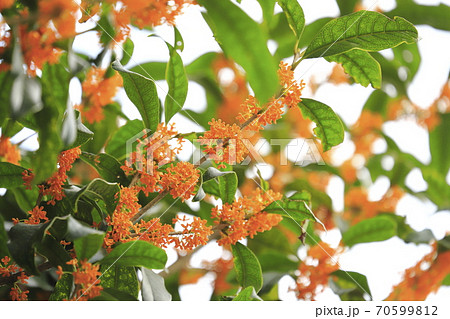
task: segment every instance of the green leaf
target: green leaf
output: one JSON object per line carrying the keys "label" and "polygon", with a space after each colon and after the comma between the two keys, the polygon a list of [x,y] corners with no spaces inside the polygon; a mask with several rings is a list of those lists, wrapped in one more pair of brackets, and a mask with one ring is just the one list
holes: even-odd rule
{"label": "green leaf", "polygon": [[62,275],[62,276],[57,282],[53,291],[49,298],[49,301],[56,301],[69,300],[71,296],[71,293],[73,285],[73,275],[71,274],[66,273]]}
{"label": "green leaf", "polygon": [[[136,271],[134,267],[129,267],[117,266],[116,264],[112,266],[108,265],[101,265],[100,272],[102,273],[101,282],[101,286],[111,295],[116,299],[122,300],[127,295],[133,298],[137,299],[139,295],[139,282],[137,276]],[[115,293],[118,291],[122,293],[122,294]]]}
{"label": "green leaf", "polygon": [[95,168],[102,178],[109,182],[116,182],[122,185],[128,185],[128,180],[125,174],[121,168],[121,164],[113,157],[107,154],[103,153],[97,155],[85,152],[82,152],[80,158]]}
{"label": "green leaf", "polygon": [[22,179],[22,174],[26,169],[20,166],[7,162],[0,162],[0,187],[3,188],[11,188],[23,186],[24,181]]}
{"label": "green leaf", "polygon": [[250,286],[249,287],[242,289],[239,293],[233,300],[234,301],[262,301],[262,299],[256,294],[255,289],[254,287]]}
{"label": "green leaf", "polygon": [[450,31],[450,22],[448,18],[450,15],[450,7],[442,3],[436,6],[420,5],[411,0],[403,0],[397,2],[396,8],[389,12],[384,13],[388,16],[392,17],[396,16],[400,16],[404,17],[416,25],[428,25],[435,28],[443,30]]}
{"label": "green leaf", "polygon": [[108,255],[98,262],[104,265],[130,266],[141,267],[145,267],[151,269],[160,269],[164,268],[167,261],[167,256],[164,250],[147,242],[138,240],[119,244]]}
{"label": "green leaf", "polygon": [[259,5],[260,5],[263,12],[263,24],[267,25],[265,26],[270,26],[272,22],[274,15],[274,9],[276,1],[277,0],[258,0]]}
{"label": "green leaf", "polygon": [[130,71],[140,74],[153,80],[153,81],[164,80],[165,78],[165,74],[167,66],[167,62],[149,62],[141,64],[140,64],[130,69]]}
{"label": "green leaf", "polygon": [[287,18],[290,27],[294,33],[295,37],[296,37],[298,41],[301,37],[305,26],[305,19],[303,11],[297,0],[278,0],[278,4],[280,5],[284,12]]}
{"label": "green leaf", "polygon": [[126,124],[119,128],[119,129],[111,138],[106,147],[105,151],[110,155],[120,160],[124,158],[127,154],[126,145],[127,144],[123,142],[133,138],[144,130],[143,121],[135,119],[127,122]]}
{"label": "green leaf", "polygon": [[43,239],[39,242],[36,243],[36,251],[41,255],[46,257],[53,267],[61,266],[64,271],[70,271],[74,268],[66,263],[72,259],[72,258],[61,244],[59,240],[57,240],[51,236],[44,235]]}
{"label": "green leaf", "polygon": [[353,12],[354,12],[355,7],[359,0],[336,0],[340,10],[341,16],[349,14]]}
{"label": "green leaf", "polygon": [[123,291],[112,288],[103,288],[100,295],[89,300],[96,301],[137,301],[139,300],[135,297]]}
{"label": "green leaf", "polygon": [[352,226],[343,234],[342,239],[345,244],[350,247],[360,243],[383,241],[389,239],[397,234],[397,224],[390,218],[384,216],[380,216],[365,220],[364,220],[355,225]]}
{"label": "green leaf", "polygon": [[234,268],[235,266],[237,280],[243,288],[249,287],[253,286],[258,293],[262,286],[263,281],[262,276],[262,272],[260,264],[257,258],[251,250],[239,242],[231,246],[234,259]]}
{"label": "green leaf", "polygon": [[430,165],[440,172],[446,174],[450,168],[450,149],[448,146],[448,138],[450,135],[450,114],[446,113],[440,115],[441,122],[430,133],[429,137],[430,141],[431,163]]}
{"label": "green leaf", "polygon": [[77,133],[75,141],[68,147],[66,149],[76,148],[75,147],[83,145],[89,141],[93,139],[94,133],[85,126],[81,121],[81,117],[80,114],[76,120],[76,133]]}
{"label": "green leaf", "polygon": [[38,272],[34,260],[34,254],[35,256],[34,247],[36,242],[42,238],[42,236],[39,236],[42,225],[31,225],[20,223],[10,228],[9,235],[10,241],[8,244],[8,248],[15,262],[23,268],[30,274],[37,274]]}
{"label": "green leaf", "polygon": [[235,196],[238,184],[238,180],[237,176],[235,172],[232,172],[232,174],[227,174],[223,176],[218,177],[220,196],[224,204],[225,203],[230,203],[234,202],[235,198]]}
{"label": "green leaf", "polygon": [[[292,219],[298,223],[302,222],[305,220],[311,220],[316,222],[320,222],[319,221],[308,206],[306,198],[302,197],[301,193],[299,193],[292,196],[284,199],[275,201],[267,206],[264,210],[265,212],[274,214],[278,214],[284,217],[287,217]],[[298,194],[299,198],[297,198],[297,194]]]}
{"label": "green leaf", "polygon": [[369,111],[374,113],[378,113],[385,117],[387,112],[387,105],[389,98],[389,97],[384,91],[380,90],[374,90],[369,97],[364,105],[363,110],[365,111]]}
{"label": "green leaf", "polygon": [[170,57],[169,61],[167,65],[166,74],[166,80],[168,84],[169,90],[166,97],[164,105],[165,111],[165,122],[168,123],[173,116],[182,109],[186,99],[188,88],[188,81],[182,60],[176,49],[166,42],[168,48],[170,53]]}
{"label": "green leaf", "polygon": [[8,238],[4,225],[4,220],[1,214],[0,216],[0,254],[1,258],[0,259],[4,257],[5,256],[10,256],[10,255],[7,244]]}
{"label": "green leaf", "polygon": [[304,58],[315,58],[343,53],[355,49],[360,49],[368,51],[379,51],[385,49],[394,47],[402,43],[412,43],[417,41],[418,35],[416,28],[408,21],[400,17],[396,17],[391,19],[380,13],[371,11],[358,11],[358,12],[334,19],[324,26],[315,37],[307,48],[304,54]]}
{"label": "green leaf", "polygon": [[174,39],[175,39],[174,43],[174,47],[176,50],[180,50],[182,52],[184,49],[184,41],[181,34],[178,29],[174,25]]}
{"label": "green leaf", "polygon": [[114,61],[112,65],[113,68],[120,73],[123,79],[124,88],[126,93],[129,98],[137,108],[143,119],[145,126],[155,133],[159,120],[159,111],[160,105],[155,84],[154,81],[139,74],[125,69],[123,67],[118,61]]}
{"label": "green leaf", "polygon": [[299,262],[291,260],[286,254],[280,252],[274,251],[270,251],[258,255],[258,259],[261,265],[263,273],[273,272],[286,274],[287,273],[292,273],[298,269]]}
{"label": "green leaf", "polygon": [[450,274],[446,276],[442,282],[441,285],[446,286],[450,286]]}
{"label": "green leaf", "polygon": [[340,292],[334,291],[339,295],[340,295],[342,300],[348,300],[344,295],[350,292],[354,293],[355,291],[359,292],[360,300],[364,300],[363,294],[368,294],[372,300],[372,295],[370,290],[366,276],[356,272],[348,271],[338,270],[330,274],[333,276],[336,276],[338,280],[334,283],[340,288]]}
{"label": "green leaf", "polygon": [[134,44],[131,38],[127,38],[125,42],[124,42],[122,46],[123,54],[122,59],[121,57],[120,64],[122,65],[126,65],[130,60],[132,56],[134,49]]}
{"label": "green leaf", "polygon": [[279,87],[277,73],[277,63],[270,53],[266,45],[267,39],[258,24],[254,21],[237,6],[228,0],[218,1],[212,1],[202,0],[197,2],[206,8],[207,12],[206,19],[210,26],[217,40],[220,44],[226,54],[243,67],[246,72],[247,78],[254,92],[257,99],[262,103],[266,103],[276,92]]}
{"label": "green leaf", "polygon": [[259,233],[251,239],[249,237],[247,244],[248,248],[252,250],[255,254],[259,255],[263,252],[271,250],[272,251],[280,252],[287,255],[291,254],[295,254],[295,250],[291,246],[287,238],[283,232],[277,227],[273,227],[271,230]]}
{"label": "green leaf", "polygon": [[333,146],[338,145],[343,142],[344,136],[344,129],[341,120],[331,108],[325,104],[315,100],[304,98],[298,105],[302,112],[303,116],[312,120],[317,125],[314,131],[317,136],[322,142],[324,151],[328,151]]}
{"label": "green leaf", "polygon": [[341,63],[346,73],[350,75],[355,81],[365,87],[371,84],[373,88],[377,89],[381,88],[381,68],[379,64],[368,52],[360,50],[352,50],[340,54],[326,57],[325,59],[330,62],[335,61],[333,62]]}
{"label": "green leaf", "polygon": [[172,301],[172,296],[167,290],[165,286],[163,277],[155,273],[150,269],[142,267],[141,269],[142,273],[142,297],[143,301]]}
{"label": "green leaf", "polygon": [[112,214],[115,208],[116,204],[116,194],[121,190],[117,183],[109,183],[101,179],[97,178],[93,180],[79,191],[76,194],[72,199],[76,212],[78,202],[83,195],[91,199],[96,200],[102,200],[105,204],[109,214]]}

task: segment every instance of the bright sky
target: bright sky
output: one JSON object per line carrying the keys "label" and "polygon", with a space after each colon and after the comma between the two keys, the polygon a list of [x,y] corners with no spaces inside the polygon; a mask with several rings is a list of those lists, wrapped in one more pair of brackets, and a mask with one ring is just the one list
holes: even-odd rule
{"label": "bright sky", "polygon": [[[342,270],[361,272],[366,275],[375,300],[384,299],[389,293],[393,285],[400,281],[403,270],[414,265],[422,256],[429,252],[429,246],[423,245],[406,244],[397,237],[383,242],[368,244],[359,244],[345,252],[339,260]],[[419,26],[419,47],[422,57],[422,64],[408,92],[412,101],[422,107],[426,107],[439,95],[441,87],[448,77],[450,66],[448,55],[450,47],[450,32],[437,31],[429,27]],[[181,55],[186,65],[205,52],[220,50],[202,17],[198,6],[190,6],[177,21],[177,25],[184,39],[185,48]],[[343,119],[348,125],[355,122],[365,101],[373,90],[359,85],[332,85],[325,84],[320,87],[314,98],[331,106]],[[422,201],[408,195],[400,201],[397,210],[398,215],[405,216],[412,227],[418,231],[429,227],[438,239],[442,238],[446,232],[450,232],[450,214],[442,212],[434,215],[436,208],[430,201]],[[430,158],[427,132],[412,122],[403,121],[399,123],[387,123],[383,128],[386,134],[392,137],[403,151],[410,153],[426,164]],[[128,66],[150,61],[165,61],[167,57],[167,48],[161,39],[154,37],[148,38],[149,31],[133,30],[132,36],[135,46],[135,51]],[[336,16],[340,13],[334,0],[299,0],[304,10],[307,24],[321,17]],[[321,58],[303,61],[296,71],[296,76],[307,81],[313,75],[317,78],[325,77],[331,71],[332,65]],[[195,285],[182,287],[180,293],[183,300],[196,299],[208,300],[211,293],[210,283],[213,276],[208,276]],[[78,37],[74,44],[76,51],[95,56],[101,48],[94,45],[97,41],[97,36],[91,32]],[[186,109],[199,110],[204,109],[206,102],[202,88],[194,83],[190,83],[188,97],[185,105]],[[336,211],[341,211],[343,206],[343,182],[338,178],[334,178],[329,186],[328,193],[333,198]],[[196,258],[192,260],[193,265],[199,266],[202,259],[212,260],[220,257],[223,251],[214,244],[210,244],[201,250]],[[179,132],[188,132],[202,129],[193,122],[177,114],[173,119]],[[371,199],[380,198],[389,186],[388,179],[380,177],[370,189]],[[242,4],[247,13],[257,20],[261,20],[261,10],[256,0],[243,0]],[[125,114],[131,118],[140,118],[139,114],[122,89],[118,98],[123,102]],[[294,282],[292,278],[285,276],[280,284],[279,292],[282,299],[293,300],[295,295],[287,292],[287,287],[292,286]],[[395,0],[363,0],[367,7],[378,6],[386,11],[395,7]],[[419,171],[412,171],[408,179],[411,188],[421,190],[426,186]],[[173,29],[165,26],[155,28],[155,32],[167,41],[173,42]],[[336,245],[340,239],[340,233],[336,230],[322,236],[322,240]],[[75,81],[71,85],[71,98],[74,103],[80,102],[80,84]],[[431,295],[429,299],[440,298],[449,300],[450,294],[450,287],[445,287],[440,289],[437,295]],[[340,300],[328,288],[318,299],[323,300]],[[37,139],[31,138],[21,146],[32,151],[37,148]],[[343,159],[352,146],[347,142],[337,148]],[[166,81],[158,81],[158,90],[162,97],[167,93]],[[16,142],[31,134],[30,131],[24,131],[16,137]],[[421,4],[436,5],[441,1],[422,0]],[[175,259],[174,253],[169,252],[169,263]],[[310,97],[311,92],[305,89],[304,96]],[[381,143],[377,146],[382,151],[385,146]],[[442,2],[450,6],[450,0]],[[191,154],[181,154],[186,158]],[[86,24],[82,29],[89,28]]]}

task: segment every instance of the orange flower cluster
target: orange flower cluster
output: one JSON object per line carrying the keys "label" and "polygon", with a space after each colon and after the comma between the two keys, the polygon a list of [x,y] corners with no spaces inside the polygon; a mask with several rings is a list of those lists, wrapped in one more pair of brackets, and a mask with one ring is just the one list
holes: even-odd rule
{"label": "orange flower cluster", "polygon": [[301,263],[298,269],[300,274],[297,278],[294,290],[298,299],[303,300],[315,300],[315,297],[328,286],[329,275],[333,272],[339,269],[336,259],[339,253],[338,249],[331,248],[328,244],[321,242],[321,243],[309,249],[307,258]]}
{"label": "orange flower cluster", "polygon": [[233,258],[227,259],[221,258],[210,262],[203,262],[203,266],[204,266],[206,270],[210,271],[215,273],[216,275],[213,285],[214,285],[214,295],[220,295],[229,292],[234,286],[227,281],[227,277],[229,273],[234,267],[234,263]]}
{"label": "orange flower cluster", "polygon": [[11,144],[10,139],[9,137],[4,136],[0,136],[0,159],[4,160],[7,162],[18,165],[21,158],[20,152],[16,145]]}
{"label": "orange flower cluster", "polygon": [[194,193],[194,189],[199,179],[200,174],[193,164],[186,162],[179,162],[174,167],[173,163],[167,170],[167,173],[162,176],[161,180],[161,184],[164,189],[170,189],[170,194],[175,198],[180,197],[183,201],[189,199]]}
{"label": "orange flower cluster", "polygon": [[78,108],[84,119],[85,119],[90,123],[98,122],[104,119],[103,107],[112,102],[118,90],[122,85],[122,77],[117,73],[110,77],[105,78],[106,69],[103,69],[93,66],[88,72],[85,79],[82,84],[83,94],[83,104],[78,106]]}
{"label": "orange flower cluster", "polygon": [[[38,186],[40,193],[44,196],[52,196],[52,199],[48,200],[50,204],[55,205],[56,200],[61,200],[65,195],[63,191],[62,187],[65,182],[67,178],[67,173],[72,167],[73,162],[78,158],[81,153],[80,147],[76,147],[62,152],[58,156],[58,170],[43,184]],[[23,175],[23,178],[28,178],[28,175]]]}
{"label": "orange flower cluster", "polygon": [[439,113],[445,113],[450,111],[450,82],[446,82],[441,91],[441,95],[427,108],[424,109],[414,104],[406,98],[402,98],[392,101],[388,106],[388,119],[393,120],[412,117],[419,125],[431,131],[441,122]]}
{"label": "orange flower cluster", "polygon": [[173,220],[174,224],[178,223],[183,229],[182,231],[172,235],[171,242],[175,244],[175,248],[187,251],[191,250],[196,247],[200,245],[206,245],[208,241],[209,236],[213,234],[212,227],[206,225],[207,221],[202,219],[198,217],[194,217],[192,222],[189,222],[185,215],[183,218],[177,217]]}
{"label": "orange flower cluster", "polygon": [[379,137],[379,133],[377,131],[381,130],[383,119],[381,115],[377,113],[372,113],[372,112],[363,110],[357,122],[352,126],[351,131],[353,141],[355,145],[355,154],[360,154],[367,158],[372,154],[371,148],[374,141]]}
{"label": "orange flower cluster", "polygon": [[294,74],[290,66],[283,62],[280,62],[280,68],[278,72],[281,84],[284,88],[282,96],[276,99],[272,98],[265,110],[261,108],[256,100],[253,96],[249,96],[240,106],[242,110],[237,117],[240,126],[233,124],[227,124],[221,120],[212,119],[209,123],[210,127],[199,140],[202,145],[206,145],[204,152],[218,163],[225,162],[232,165],[243,161],[249,151],[244,139],[261,130],[265,126],[274,123],[281,118],[284,111],[284,107],[297,105],[301,100],[301,93],[304,87],[304,83],[297,83],[294,78]]}
{"label": "orange flower cluster", "polygon": [[406,270],[404,274],[404,279],[397,285],[393,289],[393,290],[386,300],[393,301],[418,301],[425,300],[428,295],[432,292],[436,292],[441,285],[441,283],[450,272],[450,251],[437,254],[437,246],[435,242],[432,252],[423,257],[416,265]]}
{"label": "orange flower cluster", "polygon": [[125,161],[125,165],[121,167],[127,175],[139,174],[139,180],[136,185],[148,196],[151,193],[161,191],[163,187],[160,184],[163,173],[158,171],[158,167],[174,161],[176,156],[182,149],[182,138],[177,138],[177,145],[170,145],[168,142],[176,137],[177,133],[174,129],[173,125],[167,126],[160,122],[155,133],[148,136],[144,130],[142,138],[138,140],[136,151],[131,153],[129,159]]}
{"label": "orange flower cluster", "polygon": [[218,163],[221,162],[225,162],[231,165],[242,162],[249,151],[243,141],[244,136],[240,127],[235,124],[227,124],[221,120],[212,119],[208,124],[210,125],[210,130],[205,132],[204,135],[199,137],[199,144],[206,145],[204,152],[208,154],[209,158],[214,160]]}
{"label": "orange flower cluster", "polygon": [[328,80],[328,82],[330,82],[336,85],[344,83],[348,84],[350,79],[350,75],[346,74],[344,69],[341,64],[336,63],[332,70],[332,72],[329,77]]}
{"label": "orange flower cluster", "polygon": [[120,193],[120,198],[112,217],[107,217],[107,222],[111,229],[105,236],[104,245],[108,250],[117,242],[126,242],[138,239],[147,241],[161,248],[167,248],[169,244],[174,244],[175,248],[186,250],[190,250],[199,245],[206,244],[208,240],[208,236],[212,234],[211,227],[206,225],[206,221],[196,217],[190,223],[184,218],[176,218],[172,221],[175,223],[179,222],[183,230],[180,232],[174,232],[173,226],[160,223],[159,218],[155,218],[148,221],[142,220],[135,224],[132,223],[131,218],[138,213],[141,206],[138,202],[137,195],[139,191],[138,187],[127,188],[122,186]]}
{"label": "orange flower cluster", "polygon": [[29,291],[27,290],[23,291],[17,282],[23,283],[21,284],[26,284],[29,277],[22,270],[22,269],[13,263],[11,263],[11,259],[7,256],[6,256],[0,260],[0,275],[4,277],[9,277],[13,274],[15,274],[20,271],[21,271],[20,275],[17,278],[18,281],[16,281],[11,289],[10,294],[11,300],[16,301],[24,301],[28,299],[27,293],[28,295]]}
{"label": "orange flower cluster", "polygon": [[235,201],[231,204],[227,203],[223,204],[221,208],[217,207],[212,208],[211,217],[217,219],[214,223],[225,226],[222,230],[222,238],[216,242],[220,245],[234,244],[250,235],[252,239],[257,232],[263,232],[269,230],[274,226],[278,224],[282,219],[281,215],[263,212],[264,208],[274,201],[282,199],[282,194],[274,192],[270,190],[266,192],[261,191],[261,189],[257,189],[249,196],[242,197]]}
{"label": "orange flower cluster", "polygon": [[109,216],[105,219],[108,225],[112,226],[112,230],[108,231],[104,240],[105,246],[109,248],[115,243],[120,241],[125,242],[130,240],[130,236],[133,225],[130,219],[139,212],[141,206],[138,202],[137,195],[139,191],[136,187],[122,187],[119,193],[115,194],[116,198],[119,197],[118,203],[112,216]]}
{"label": "orange flower cluster", "polygon": [[[237,115],[241,109],[240,107],[248,95],[248,90],[246,84],[245,74],[237,68],[235,63],[231,60],[227,59],[222,53],[212,62],[212,68],[215,73],[217,80],[222,91],[222,102],[218,109],[218,117],[228,123],[233,123]],[[222,70],[230,70],[234,76],[231,81],[225,81],[220,77]]]}
{"label": "orange flower cluster", "polygon": [[46,216],[46,211],[42,210],[45,208],[41,206],[39,207],[37,206],[27,213],[31,215],[30,216],[28,219],[29,220],[25,220],[25,224],[33,224],[31,225],[40,224],[42,219],[44,222],[48,221],[48,218]]}
{"label": "orange flower cluster", "polygon": [[0,3],[0,11],[11,7],[13,5],[14,1],[15,0],[2,0]]}
{"label": "orange flower cluster", "polygon": [[365,219],[371,218],[382,212],[387,213],[393,213],[399,201],[404,196],[404,192],[399,186],[394,186],[388,190],[381,200],[377,202],[369,201],[367,191],[363,188],[352,188],[345,194],[344,203],[345,201],[346,210],[343,215],[344,219],[349,220],[351,224],[355,224]]}
{"label": "orange flower cluster", "polygon": [[25,189],[31,190],[32,188],[32,182],[34,178],[34,175],[31,170],[24,170],[22,173],[22,179],[24,182]]}
{"label": "orange flower cluster", "polygon": [[[72,265],[75,267],[75,271],[72,273],[75,286],[76,290],[74,292],[72,296],[71,301],[86,301],[100,295],[103,289],[100,285],[100,279],[98,279],[101,274],[99,271],[100,265],[94,265],[84,260],[79,261],[75,258],[67,262],[68,265]],[[61,276],[63,273],[61,266],[58,266],[58,270],[57,273]]]}

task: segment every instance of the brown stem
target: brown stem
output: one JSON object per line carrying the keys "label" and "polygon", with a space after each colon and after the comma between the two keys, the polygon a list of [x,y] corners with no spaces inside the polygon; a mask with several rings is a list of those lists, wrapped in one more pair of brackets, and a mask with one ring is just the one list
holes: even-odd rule
{"label": "brown stem", "polygon": [[169,192],[169,190],[167,189],[165,190],[164,190],[160,193],[152,200],[139,210],[139,212],[131,218],[131,222],[135,223],[136,222],[152,207],[155,205],[166,196]]}

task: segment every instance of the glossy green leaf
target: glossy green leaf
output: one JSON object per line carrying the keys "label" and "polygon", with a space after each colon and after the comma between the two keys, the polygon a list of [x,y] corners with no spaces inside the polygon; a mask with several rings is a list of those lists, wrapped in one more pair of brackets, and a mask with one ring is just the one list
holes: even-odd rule
{"label": "glossy green leaf", "polygon": [[359,11],[354,13],[332,20],[323,27],[311,42],[304,53],[304,58],[314,58],[339,54],[354,49],[360,49],[368,51],[379,51],[385,49],[394,47],[402,43],[413,43],[417,41],[418,35],[416,28],[411,23],[400,17],[396,17],[391,19],[380,13],[371,11]]}
{"label": "glossy green leaf", "polygon": [[254,21],[237,6],[228,0],[218,1],[212,1],[202,0],[197,2],[207,9],[207,14],[206,18],[217,40],[223,48],[224,52],[244,68],[246,72],[247,78],[258,100],[262,103],[267,102],[276,92],[279,87],[277,73],[277,63],[270,53],[266,45],[267,39],[258,24]]}
{"label": "glossy green leaf", "polygon": [[145,267],[151,269],[160,269],[164,268],[167,261],[167,256],[164,250],[144,241],[138,240],[119,244],[105,257],[99,261],[102,264],[107,265],[126,266]]}
{"label": "glossy green leaf", "polygon": [[341,63],[346,73],[350,75],[355,81],[365,87],[371,84],[373,88],[381,89],[381,68],[379,64],[368,52],[360,50],[352,50],[340,54],[331,56],[327,56],[325,59],[330,62],[335,61],[333,62]]}
{"label": "glossy green leaf", "polygon": [[112,65],[113,68],[121,74],[125,91],[128,97],[137,108],[142,117],[145,126],[155,133],[159,120],[159,113],[160,105],[154,81],[139,74],[125,69],[117,60]]}
{"label": "glossy green leaf", "polygon": [[149,78],[154,81],[163,80],[165,79],[165,74],[167,66],[167,62],[146,62],[148,63],[143,63],[138,65],[131,68],[130,71],[137,73]]}
{"label": "glossy green leaf", "polygon": [[8,237],[6,231],[4,227],[4,219],[1,214],[0,217],[0,257],[1,255],[3,259],[4,256],[10,256],[10,254],[7,245]]}
{"label": "glossy green leaf", "polygon": [[20,223],[10,229],[9,236],[10,240],[8,244],[8,248],[15,262],[23,268],[30,274],[37,274],[38,272],[34,261],[35,251],[34,252],[35,243],[42,238],[40,230],[41,232],[42,225],[31,225]]}
{"label": "glossy green leaf", "polygon": [[304,98],[298,105],[302,112],[303,116],[312,120],[316,125],[314,131],[317,137],[322,141],[323,149],[324,151],[328,151],[334,146],[338,145],[343,142],[344,136],[344,129],[341,120],[329,106],[316,100]]}
{"label": "glossy green leaf", "polygon": [[289,25],[297,39],[301,38],[305,25],[305,19],[303,11],[297,0],[277,0],[278,3],[281,7],[286,15]]}
{"label": "glossy green leaf", "polygon": [[23,186],[24,181],[22,179],[22,174],[26,169],[20,166],[7,162],[0,162],[0,187],[5,188],[11,188]]}
{"label": "glossy green leaf", "polygon": [[151,269],[141,268],[142,274],[142,281],[141,285],[142,289],[142,297],[143,301],[172,301],[172,296],[167,290],[165,286],[163,277],[155,273]]}
{"label": "glossy green leaf", "polygon": [[82,196],[84,196],[96,201],[97,200],[102,200],[105,204],[109,214],[112,214],[116,206],[116,194],[121,190],[117,183],[110,183],[98,178],[93,180],[79,191],[76,194],[72,199],[76,212],[78,202]]}
{"label": "glossy green leaf", "polygon": [[143,132],[144,128],[142,121],[137,119],[133,120],[127,122],[126,124],[119,128],[116,132],[111,138],[106,147],[106,153],[120,160],[124,158],[127,154],[126,143],[123,142],[131,139],[135,139],[134,136],[139,137],[139,134]]}
{"label": "glossy green leaf", "polygon": [[138,299],[123,291],[112,288],[103,288],[99,296],[89,299],[92,301],[138,301]]}
{"label": "glossy green leaf", "polygon": [[188,81],[182,60],[176,49],[168,43],[166,43],[170,53],[170,56],[166,71],[166,79],[169,89],[165,101],[164,105],[165,113],[165,122],[168,123],[173,116],[181,110],[183,106],[187,96],[188,86]]}
{"label": "glossy green leaf", "polygon": [[129,62],[132,56],[134,49],[134,44],[131,38],[127,38],[123,44],[122,46],[123,54],[123,55],[120,61],[120,64],[125,65]]}
{"label": "glossy green leaf", "polygon": [[79,117],[76,120],[76,137],[74,141],[70,146],[65,149],[68,149],[75,148],[75,147],[83,145],[93,139],[94,133],[85,126],[81,121],[81,116],[77,116]]}
{"label": "glossy green leaf", "polygon": [[341,15],[346,15],[351,13],[354,12],[355,7],[359,0],[336,0],[337,3],[339,7]]}
{"label": "glossy green leaf", "polygon": [[[134,267],[129,267],[117,266],[116,264],[111,266],[109,265],[101,265],[100,270],[102,274],[101,281],[101,285],[104,289],[108,289],[110,294],[116,299],[121,300],[127,295],[133,298],[137,299],[139,295],[139,282],[137,276],[136,271]],[[114,291],[122,292],[122,294],[115,293]]]}
{"label": "glossy green leaf", "polygon": [[102,178],[104,178],[107,182],[118,183],[124,185],[128,185],[128,180],[126,176],[121,168],[121,164],[113,157],[105,153],[102,153],[97,155],[85,152],[82,152],[80,158],[95,168]]}
{"label": "glossy green leaf", "polygon": [[447,114],[440,114],[440,121],[439,125],[434,128],[430,133],[429,137],[430,141],[431,163],[430,165],[434,167],[438,171],[444,174],[449,171],[450,167],[450,148],[448,145],[448,139],[450,135],[450,114],[446,113]]}
{"label": "glossy green leaf", "polygon": [[393,17],[397,16],[401,16],[407,19],[416,25],[429,25],[435,28],[443,30],[450,31],[450,21],[448,18],[450,15],[450,7],[442,3],[436,6],[424,5],[420,5],[416,3],[412,0],[403,0],[397,2],[396,8],[391,11],[384,13],[388,16]]}
{"label": "glossy green leaf", "polygon": [[61,266],[64,271],[73,271],[73,266],[67,264],[72,258],[62,245],[61,245],[59,240],[57,240],[51,236],[45,235],[41,241],[36,243],[36,250],[40,255],[45,256],[50,264],[54,267]]}
{"label": "glossy green leaf", "polygon": [[182,36],[180,32],[177,27],[174,26],[174,39],[175,39],[174,43],[174,47],[176,50],[180,50],[182,52],[184,49],[184,41]]}
{"label": "glossy green leaf", "polygon": [[272,22],[274,15],[274,11],[276,0],[258,0],[259,5],[260,5],[263,12],[263,24],[269,26],[273,23]]}
{"label": "glossy green leaf", "polygon": [[248,248],[252,250],[255,254],[259,255],[265,251],[271,251],[269,250],[280,252],[286,254],[295,254],[295,250],[291,246],[285,234],[277,227],[273,227],[271,230],[259,233],[252,238],[249,238],[247,244]]}
{"label": "glossy green leaf", "polygon": [[70,299],[73,285],[73,275],[71,274],[65,273],[67,274],[63,274],[56,284],[54,289],[52,293],[49,298],[49,301],[57,301],[68,300]]}
{"label": "glossy green leaf", "polygon": [[262,299],[256,294],[255,289],[254,287],[250,286],[241,290],[237,296],[232,300],[235,301],[261,301]]}
{"label": "glossy green leaf", "polygon": [[235,266],[237,280],[243,288],[250,287],[254,287],[256,292],[259,292],[262,286],[263,281],[262,276],[262,272],[260,264],[257,258],[252,251],[241,243],[237,242],[236,244],[231,246],[234,259],[234,268]]}
{"label": "glossy green leaf", "polygon": [[[340,290],[334,292],[340,295],[342,300],[350,300],[343,295],[347,294],[351,292],[355,295],[355,291],[359,292],[360,300],[364,300],[363,294],[367,294],[372,300],[372,295],[370,290],[366,276],[356,272],[348,271],[338,270],[330,274],[338,279],[335,284],[339,286]],[[351,300],[355,299],[350,299]]]}
{"label": "glossy green leaf", "polygon": [[232,174],[228,174],[221,176],[218,177],[219,189],[221,198],[223,203],[230,203],[234,202],[235,198],[235,196],[238,184],[238,180],[237,176],[235,172],[232,172]]}
{"label": "glossy green leaf", "polygon": [[355,225],[351,226],[343,235],[342,239],[345,244],[350,247],[355,245],[359,243],[382,241],[389,239],[397,234],[397,226],[395,222],[391,219],[387,217],[381,216],[379,217],[375,217],[370,219],[364,220]]}
{"label": "glossy green leaf", "polygon": [[274,214],[278,214],[284,217],[287,217],[292,219],[298,223],[302,222],[305,220],[311,220],[317,222],[318,220],[315,216],[312,211],[308,206],[307,200],[300,198],[296,198],[294,193],[294,197],[284,198],[285,199],[275,201],[267,206],[264,210],[265,212]]}

